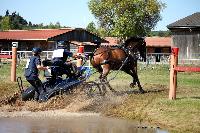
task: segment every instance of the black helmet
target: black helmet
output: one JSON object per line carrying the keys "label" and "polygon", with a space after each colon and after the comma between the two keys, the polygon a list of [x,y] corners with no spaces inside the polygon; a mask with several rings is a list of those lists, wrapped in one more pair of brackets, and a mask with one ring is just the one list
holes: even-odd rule
{"label": "black helmet", "polygon": [[32,53],[33,51],[36,55],[37,54],[42,52],[42,49],[37,47],[36,47],[32,49]]}

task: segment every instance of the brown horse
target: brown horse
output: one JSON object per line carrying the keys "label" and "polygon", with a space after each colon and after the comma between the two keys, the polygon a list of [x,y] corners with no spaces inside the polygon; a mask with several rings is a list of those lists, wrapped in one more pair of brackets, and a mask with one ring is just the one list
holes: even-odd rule
{"label": "brown horse", "polygon": [[[137,84],[141,93],[144,93],[144,91],[141,86],[140,82],[138,78],[137,71],[137,60],[140,56],[141,57],[144,59],[145,59],[146,53],[146,43],[143,38],[136,37],[132,37],[128,39],[127,39],[124,44],[120,47],[100,47],[95,50],[91,59],[91,63],[94,68],[100,73],[100,81],[106,81],[107,78],[106,78],[110,71],[111,70],[121,70],[132,76],[133,80],[133,81],[130,85],[130,87],[133,87]],[[114,91],[110,85],[108,84],[107,84],[111,91]]]}

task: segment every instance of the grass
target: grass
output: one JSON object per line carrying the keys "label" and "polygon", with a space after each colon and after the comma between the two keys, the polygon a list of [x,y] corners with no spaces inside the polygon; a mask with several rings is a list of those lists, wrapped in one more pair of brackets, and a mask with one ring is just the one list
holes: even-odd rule
{"label": "grass", "polygon": [[[139,65],[138,69],[138,73],[140,81],[144,89],[148,92],[143,94],[134,93],[137,89],[137,87],[133,89],[130,88],[129,85],[132,79],[129,75],[120,72],[115,79],[110,82],[113,88],[115,88],[117,91],[126,92],[126,97],[125,101],[121,104],[114,104],[107,106],[103,113],[108,116],[119,117],[127,119],[133,119],[163,128],[169,130],[170,132],[191,133],[199,132],[200,130],[200,94],[200,73],[178,73],[178,77],[177,100],[168,100],[169,82],[169,67],[166,65],[154,65],[146,67]],[[0,69],[1,76],[0,77],[0,97],[11,93],[18,90],[16,82],[10,82],[10,65],[4,64]],[[23,77],[24,85],[27,86],[29,85],[25,80],[23,76],[23,65],[19,65],[17,68],[17,76]],[[98,79],[98,74],[94,74],[91,78],[91,80]],[[112,72],[108,78],[115,76],[116,72]],[[41,75],[42,78],[42,72]]]}

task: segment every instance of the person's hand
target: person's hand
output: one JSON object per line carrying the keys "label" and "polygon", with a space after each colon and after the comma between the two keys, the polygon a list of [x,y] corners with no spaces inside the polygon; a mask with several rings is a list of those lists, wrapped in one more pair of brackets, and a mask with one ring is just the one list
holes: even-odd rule
{"label": "person's hand", "polygon": [[77,54],[75,54],[71,57],[76,58],[78,57]]}
{"label": "person's hand", "polygon": [[51,70],[49,66],[46,67],[48,72],[51,74]]}
{"label": "person's hand", "polygon": [[50,67],[48,66],[46,66],[46,69],[50,69]]}

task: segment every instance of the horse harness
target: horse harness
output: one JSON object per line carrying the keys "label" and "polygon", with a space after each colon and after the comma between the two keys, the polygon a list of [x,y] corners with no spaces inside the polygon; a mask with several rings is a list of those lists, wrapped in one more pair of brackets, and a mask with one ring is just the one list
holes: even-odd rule
{"label": "horse harness", "polygon": [[[106,47],[105,46],[106,50],[103,51],[94,55],[93,56],[93,57],[97,55],[99,55],[102,56],[105,51],[107,55],[107,57],[104,61],[100,63],[101,65],[108,64],[109,64],[110,60],[109,62],[109,57],[110,59],[112,49],[109,49]],[[94,53],[95,53],[98,48],[96,49],[95,49]],[[102,55],[100,55],[100,54],[101,54]]]}
{"label": "horse harness", "polygon": [[[122,66],[121,64],[120,69],[127,63],[130,58],[135,59],[137,59],[137,54],[136,53],[132,54],[131,50],[122,46],[120,47],[116,47],[123,50],[127,56],[122,62]],[[111,56],[111,51],[115,49],[116,48],[110,48],[112,49],[105,48],[107,49],[103,51],[94,55],[93,56],[93,57],[100,54],[103,54],[99,56],[102,56],[105,51],[107,54],[107,58],[100,63],[101,65],[110,64],[111,64],[111,61],[109,59]],[[97,49],[93,52],[95,53],[95,52]]]}

